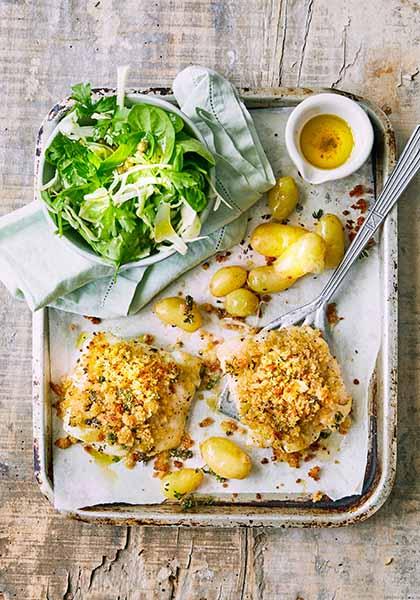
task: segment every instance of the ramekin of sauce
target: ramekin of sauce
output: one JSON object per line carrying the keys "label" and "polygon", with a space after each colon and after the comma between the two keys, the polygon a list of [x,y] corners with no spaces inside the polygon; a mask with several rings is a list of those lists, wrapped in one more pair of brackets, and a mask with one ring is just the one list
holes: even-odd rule
{"label": "ramekin of sauce", "polygon": [[316,184],[343,178],[356,171],[367,159],[372,149],[374,137],[373,128],[368,116],[358,103],[346,97],[333,93],[322,93],[311,96],[299,104],[291,113],[286,126],[286,147],[291,158],[303,178],[311,183]]}

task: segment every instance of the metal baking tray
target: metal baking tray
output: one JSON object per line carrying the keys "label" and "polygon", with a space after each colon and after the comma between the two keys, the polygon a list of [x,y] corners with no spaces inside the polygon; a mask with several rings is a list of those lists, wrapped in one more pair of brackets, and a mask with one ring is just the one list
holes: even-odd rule
{"label": "metal baking tray", "polygon": [[[377,511],[386,500],[392,489],[396,467],[397,387],[397,345],[398,333],[397,310],[397,212],[396,207],[384,223],[379,242],[381,264],[382,300],[383,332],[369,408],[369,451],[362,495],[346,497],[337,501],[321,501],[314,504],[307,494],[288,496],[279,493],[278,499],[250,502],[218,502],[210,506],[199,506],[185,512],[176,504],[145,505],[109,504],[72,511],[63,511],[65,515],[84,521],[122,525],[147,524],[172,525],[231,526],[244,525],[286,527],[290,526],[309,527],[313,526],[334,527],[355,523],[366,519]],[[49,391],[49,310],[44,308],[33,315],[33,405],[34,471],[42,493],[53,504],[54,490],[52,463],[51,407]],[[375,193],[379,193],[395,162],[395,136],[388,117],[376,106],[363,98],[335,90],[299,88],[268,88],[258,89],[242,88],[240,93],[247,107],[253,109],[264,108],[293,107],[310,95],[324,91],[341,94],[359,102],[369,115],[375,130],[373,157]],[[56,120],[68,109],[68,99],[52,108],[38,134],[35,167],[37,173],[44,126]],[[153,94],[175,102],[170,88],[135,89],[132,93]],[[101,88],[95,91],[101,94],[107,94],[115,90]]]}

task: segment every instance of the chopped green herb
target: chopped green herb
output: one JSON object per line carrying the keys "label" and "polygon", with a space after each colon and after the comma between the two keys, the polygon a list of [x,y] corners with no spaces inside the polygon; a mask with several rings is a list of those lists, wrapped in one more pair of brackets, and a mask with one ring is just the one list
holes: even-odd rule
{"label": "chopped green herb", "polygon": [[227,481],[227,479],[216,474],[210,467],[206,466],[201,468],[202,472],[211,476],[215,477],[215,478],[218,482],[223,483]]}
{"label": "chopped green herb", "polygon": [[192,323],[194,319],[193,311],[194,303],[192,296],[188,295],[187,295],[185,299],[185,306],[184,317],[185,315],[184,322],[187,323]]}
{"label": "chopped green herb", "polygon": [[334,417],[336,423],[340,423],[343,419],[343,414],[341,412],[337,412]]}
{"label": "chopped green herb", "polygon": [[324,213],[323,209],[319,209],[318,211],[314,211],[312,214],[312,217],[317,220],[318,220],[322,217]]}
{"label": "chopped green herb", "polygon": [[193,453],[190,449],[176,448],[175,448],[170,450],[170,456],[176,458],[178,458],[182,460],[186,460],[192,458],[193,454]]}
{"label": "chopped green herb", "polygon": [[107,435],[107,441],[112,444],[115,444],[117,441],[117,435],[113,432],[109,432]]}

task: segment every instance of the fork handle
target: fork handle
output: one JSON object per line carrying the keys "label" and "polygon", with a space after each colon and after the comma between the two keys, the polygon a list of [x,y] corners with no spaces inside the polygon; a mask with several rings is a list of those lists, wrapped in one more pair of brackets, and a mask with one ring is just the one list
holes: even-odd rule
{"label": "fork handle", "polygon": [[358,258],[369,241],[386,218],[393,207],[412,179],[420,168],[420,125],[418,125],[413,132],[403,151],[397,164],[390,176],[387,180],[381,193],[370,209],[365,220],[347,251],[342,262],[336,269],[318,297],[316,304],[320,307],[332,298],[352,266]]}

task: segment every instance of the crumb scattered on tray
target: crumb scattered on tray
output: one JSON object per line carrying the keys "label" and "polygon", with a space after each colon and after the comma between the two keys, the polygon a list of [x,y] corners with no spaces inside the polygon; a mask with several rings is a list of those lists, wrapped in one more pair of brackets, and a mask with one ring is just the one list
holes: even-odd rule
{"label": "crumb scattered on tray", "polygon": [[230,436],[237,432],[241,434],[247,433],[246,432],[245,428],[240,427],[238,423],[234,421],[230,420],[225,420],[220,423],[220,426],[225,435]]}
{"label": "crumb scattered on tray", "polygon": [[65,436],[67,437],[63,437],[59,438],[54,442],[55,446],[61,449],[66,449],[70,447],[72,445],[78,442],[79,441],[75,438],[71,436]]}
{"label": "crumb scattered on tray", "polygon": [[319,490],[312,494],[312,502],[315,503],[321,500],[323,496],[323,492]]}
{"label": "crumb scattered on tray", "polygon": [[199,427],[203,428],[211,426],[214,422],[214,419],[210,417],[206,417],[201,421],[199,423]]}
{"label": "crumb scattered on tray", "polygon": [[84,315],[84,318],[88,320],[93,324],[96,325],[101,323],[102,321],[102,319],[98,317]]}
{"label": "crumb scattered on tray", "polygon": [[371,192],[373,191],[369,188],[365,188],[362,184],[358,184],[360,185],[356,185],[349,193],[349,197],[358,197],[362,196],[365,194],[373,193]]}
{"label": "crumb scattered on tray", "polygon": [[350,206],[355,210],[358,210],[363,214],[367,211],[368,207],[368,203],[366,199],[362,198],[360,198],[357,202]]}
{"label": "crumb scattered on tray", "polygon": [[312,478],[314,480],[319,482],[321,469],[319,466],[313,466],[308,472],[308,476]]}
{"label": "crumb scattered on tray", "polygon": [[226,261],[231,255],[231,252],[227,251],[227,252],[220,253],[216,255],[215,259],[217,263],[222,263]]}
{"label": "crumb scattered on tray", "polygon": [[156,456],[154,460],[154,471],[156,471],[156,476],[160,478],[164,476],[168,472],[170,468],[169,453],[168,451],[163,451]]}
{"label": "crumb scattered on tray", "polygon": [[336,302],[334,302],[332,303],[327,304],[326,315],[328,322],[332,327],[341,321],[345,318],[339,316],[337,312]]}

